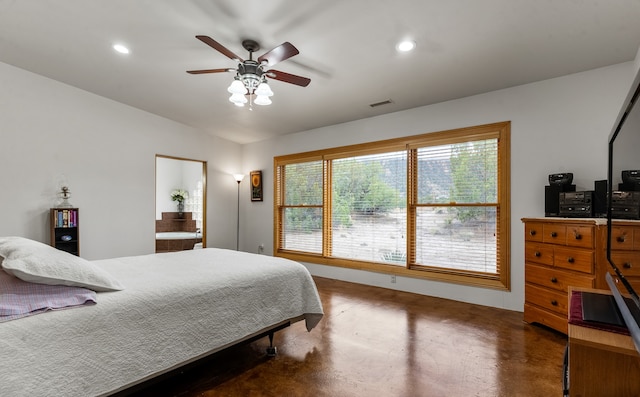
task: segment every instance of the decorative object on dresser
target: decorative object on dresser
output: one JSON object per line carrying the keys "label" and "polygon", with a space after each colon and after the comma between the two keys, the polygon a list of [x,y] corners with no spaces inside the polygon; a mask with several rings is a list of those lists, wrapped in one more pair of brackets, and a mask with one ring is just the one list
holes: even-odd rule
{"label": "decorative object on dresser", "polygon": [[56,248],[70,253],[79,256],[79,208],[50,208],[50,245]]}

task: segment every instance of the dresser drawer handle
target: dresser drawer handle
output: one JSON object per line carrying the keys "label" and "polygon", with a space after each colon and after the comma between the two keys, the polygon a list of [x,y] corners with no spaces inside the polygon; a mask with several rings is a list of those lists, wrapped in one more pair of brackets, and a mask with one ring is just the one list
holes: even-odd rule
{"label": "dresser drawer handle", "polygon": [[557,233],[556,232],[552,232],[551,231],[550,236],[554,238],[557,237]]}
{"label": "dresser drawer handle", "polygon": [[580,240],[582,239],[582,235],[579,233],[575,233],[575,235],[574,235],[576,240]]}
{"label": "dresser drawer handle", "polygon": [[628,262],[626,262],[623,264],[623,268],[628,269],[632,268],[632,263]]}
{"label": "dresser drawer handle", "polygon": [[558,305],[558,302],[556,300],[552,300],[551,303],[551,305],[556,306]]}
{"label": "dresser drawer handle", "polygon": [[553,283],[557,283],[558,281],[556,277],[553,277],[549,280]]}
{"label": "dresser drawer handle", "polygon": [[568,257],[567,260],[568,263],[574,263],[575,259],[572,257]]}
{"label": "dresser drawer handle", "polygon": [[529,233],[531,236],[535,236],[536,235],[536,231],[534,230],[530,230]]}
{"label": "dresser drawer handle", "polygon": [[618,236],[616,239],[616,241],[620,243],[624,243],[625,241],[625,237],[623,234],[622,236]]}
{"label": "dresser drawer handle", "polygon": [[540,257],[541,255],[542,254],[538,251],[535,251],[534,255],[537,257]]}

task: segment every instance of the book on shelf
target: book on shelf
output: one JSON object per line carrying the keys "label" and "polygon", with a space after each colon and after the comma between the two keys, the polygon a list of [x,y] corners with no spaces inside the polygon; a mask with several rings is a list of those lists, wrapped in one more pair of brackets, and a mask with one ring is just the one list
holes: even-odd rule
{"label": "book on shelf", "polygon": [[55,222],[54,227],[61,228],[77,227],[78,214],[76,209],[54,209],[53,221]]}

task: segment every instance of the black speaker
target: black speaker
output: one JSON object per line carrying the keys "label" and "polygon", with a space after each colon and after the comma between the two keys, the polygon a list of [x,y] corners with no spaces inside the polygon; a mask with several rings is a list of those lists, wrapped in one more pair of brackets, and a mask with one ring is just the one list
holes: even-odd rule
{"label": "black speaker", "polygon": [[599,180],[594,182],[593,203],[593,211],[595,217],[607,217],[607,180]]}
{"label": "black speaker", "polygon": [[556,185],[554,184],[549,186],[545,186],[545,217],[555,217],[559,216],[559,211],[560,207],[559,202],[559,197],[561,192],[576,192],[576,185]]}
{"label": "black speaker", "polygon": [[618,184],[618,190],[621,191],[625,191],[629,192],[634,191],[640,191],[640,181],[632,181],[632,180]]}

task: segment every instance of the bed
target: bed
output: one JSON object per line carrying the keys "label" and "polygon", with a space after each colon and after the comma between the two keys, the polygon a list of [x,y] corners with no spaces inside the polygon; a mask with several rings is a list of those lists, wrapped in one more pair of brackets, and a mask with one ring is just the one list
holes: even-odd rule
{"label": "bed", "polygon": [[119,281],[124,289],[110,292],[97,292],[97,304],[39,314],[0,323],[0,396],[99,396],[117,393],[238,343],[296,321],[305,321],[307,330],[311,330],[322,318],[323,310],[314,282],[306,268],[299,263],[280,258],[221,249],[208,248],[196,250],[109,259],[89,262]]}

